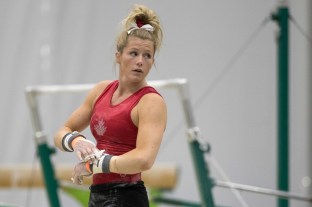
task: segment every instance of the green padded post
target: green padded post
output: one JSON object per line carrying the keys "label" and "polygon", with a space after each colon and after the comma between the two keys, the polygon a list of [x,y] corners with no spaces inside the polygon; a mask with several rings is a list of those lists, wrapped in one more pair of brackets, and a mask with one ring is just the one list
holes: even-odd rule
{"label": "green padded post", "polygon": [[[289,14],[287,5],[283,3],[278,9],[277,13],[273,15],[273,20],[277,21],[280,29],[278,39],[278,130],[278,167],[277,171],[278,181],[277,185],[279,190],[285,191],[289,191],[289,156],[288,119],[288,55],[288,37],[289,39],[288,30],[288,20]],[[286,199],[278,198],[278,207],[288,207],[288,200]]]}
{"label": "green padded post", "polygon": [[202,207],[215,207],[213,195],[212,193],[213,183],[212,179],[210,178],[210,174],[209,169],[205,161],[204,154],[205,152],[201,149],[201,145],[200,144],[197,140],[193,140],[190,144],[191,152],[193,159],[193,163],[195,168],[196,176],[198,183],[200,191],[200,194],[202,202]]}
{"label": "green padded post", "polygon": [[210,178],[210,174],[207,163],[206,164],[204,155],[208,152],[208,143],[201,143],[202,141],[200,136],[200,132],[199,127],[196,126],[192,108],[191,106],[190,97],[188,85],[186,81],[182,88],[180,88],[180,96],[182,101],[183,109],[185,113],[186,122],[188,127],[188,133],[189,137],[188,141],[191,153],[193,163],[197,180],[197,184],[200,196],[201,202],[201,207],[215,207],[213,195],[212,191],[213,185],[212,179]]}
{"label": "green padded post", "polygon": [[30,88],[26,88],[26,97],[28,105],[30,109],[32,121],[33,126],[35,134],[35,139],[37,154],[39,157],[43,173],[43,176],[50,207],[60,207],[60,203],[58,195],[58,183],[56,178],[54,174],[54,169],[50,157],[51,154],[55,153],[55,149],[48,146],[48,142],[46,136],[42,132],[42,128],[40,119],[38,106],[36,97],[37,93]]}
{"label": "green padded post", "polygon": [[60,207],[60,204],[57,190],[58,188],[58,183],[56,178],[54,174],[54,171],[52,163],[51,164],[50,154],[54,153],[54,149],[48,147],[47,143],[40,143],[38,144],[37,145],[37,149],[41,164],[42,168],[44,181],[46,186],[46,189],[51,207]]}

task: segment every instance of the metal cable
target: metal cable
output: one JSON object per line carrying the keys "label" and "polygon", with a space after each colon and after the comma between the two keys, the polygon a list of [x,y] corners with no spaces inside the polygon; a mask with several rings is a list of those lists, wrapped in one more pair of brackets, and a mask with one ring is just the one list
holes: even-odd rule
{"label": "metal cable", "polygon": [[289,13],[289,18],[295,27],[295,28],[299,29],[298,30],[302,35],[303,36],[304,36],[308,43],[312,46],[312,37],[306,32],[304,30],[299,24],[294,17],[290,14]]}
{"label": "metal cable", "polygon": [[[272,17],[268,16],[263,19],[258,27],[253,31],[249,37],[233,56],[227,63],[218,76],[214,79],[210,85],[203,93],[198,100],[195,101],[194,106],[195,110],[198,109],[204,100],[213,90],[221,81],[224,77],[232,68],[232,67],[238,60],[246,50],[251,43],[253,42],[260,32],[266,25],[271,19],[271,18]],[[183,121],[181,119],[181,121],[176,124],[176,125],[168,134],[169,139],[163,141],[161,150],[162,150],[168,145],[170,141],[172,141],[175,136],[176,132],[180,130],[183,125]]]}
{"label": "metal cable", "polygon": [[[215,158],[210,155],[208,156],[207,156],[209,160],[215,167],[223,179],[224,180],[227,182],[231,182],[229,177],[228,176],[222,168],[220,164],[219,164]],[[230,189],[235,196],[238,200],[242,207],[249,207],[249,206],[238,190],[234,188],[230,188]]]}
{"label": "metal cable", "polygon": [[199,107],[207,96],[208,96],[221,81],[225,76],[232,68],[232,67],[239,59],[249,46],[255,39],[260,33],[260,32],[266,25],[271,19],[271,18],[272,17],[268,16],[263,19],[258,27],[253,31],[249,37],[242,45],[229,61],[227,63],[216,78],[214,79],[210,85],[202,94],[199,99],[195,102],[194,107],[195,105],[195,109]]}

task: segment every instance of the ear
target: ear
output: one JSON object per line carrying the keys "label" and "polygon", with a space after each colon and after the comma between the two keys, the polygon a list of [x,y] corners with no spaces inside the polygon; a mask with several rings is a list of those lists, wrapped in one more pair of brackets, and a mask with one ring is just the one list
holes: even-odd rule
{"label": "ear", "polygon": [[116,52],[115,55],[115,57],[116,63],[120,64],[121,54],[120,52]]}

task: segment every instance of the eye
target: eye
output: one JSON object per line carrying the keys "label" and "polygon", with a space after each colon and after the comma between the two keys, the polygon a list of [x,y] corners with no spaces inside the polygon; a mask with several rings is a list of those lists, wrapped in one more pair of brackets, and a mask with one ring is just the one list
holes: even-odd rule
{"label": "eye", "polygon": [[144,53],[144,58],[149,59],[151,59],[151,54],[147,53],[145,55]]}
{"label": "eye", "polygon": [[135,51],[131,51],[133,52],[130,52],[130,55],[134,57],[138,55],[139,54]]}

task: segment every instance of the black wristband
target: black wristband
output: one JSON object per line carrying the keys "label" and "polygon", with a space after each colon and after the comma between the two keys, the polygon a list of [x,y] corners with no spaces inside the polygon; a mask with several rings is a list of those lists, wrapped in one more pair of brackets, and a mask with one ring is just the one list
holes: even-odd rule
{"label": "black wristband", "polygon": [[110,173],[109,164],[112,157],[112,155],[106,154],[105,154],[103,159],[102,168],[102,172],[105,173]]}
{"label": "black wristband", "polygon": [[73,140],[77,137],[81,136],[82,137],[86,139],[87,138],[78,132],[76,131],[72,132],[71,132],[64,135],[62,139],[62,146],[65,151],[72,152],[74,151],[71,145]]}
{"label": "black wristband", "polygon": [[67,133],[63,136],[62,141],[62,148],[66,151],[71,152],[73,151],[68,150],[65,146],[65,142],[64,144],[65,140],[65,138],[70,134],[72,133],[70,132],[68,133]]}

